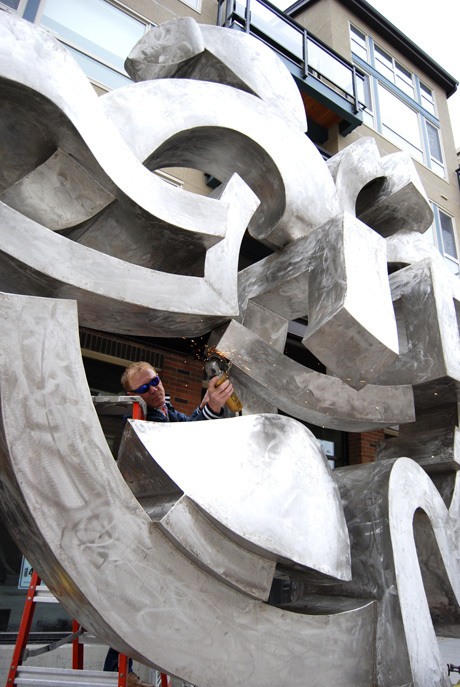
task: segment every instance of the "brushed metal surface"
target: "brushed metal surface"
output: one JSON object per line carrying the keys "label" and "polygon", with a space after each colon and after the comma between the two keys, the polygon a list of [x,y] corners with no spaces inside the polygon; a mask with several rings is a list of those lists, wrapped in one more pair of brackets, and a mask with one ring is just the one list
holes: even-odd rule
{"label": "brushed metal surface", "polygon": [[230,359],[234,366],[232,374],[237,383],[245,383],[262,398],[291,415],[316,425],[349,431],[363,431],[395,424],[414,421],[413,391],[411,386],[384,386],[368,385],[357,391],[338,378],[317,372],[305,367],[277,351],[256,335],[233,320],[225,329],[216,331],[211,343]]}
{"label": "brushed metal surface", "polygon": [[[162,494],[155,489],[158,473],[167,475],[178,488],[191,499],[229,536],[247,548],[280,561],[295,563],[341,579],[349,579],[349,543],[338,492],[324,453],[310,431],[291,418],[275,415],[253,415],[240,418],[229,418],[212,422],[158,423],[129,420],[130,429],[120,449],[119,466],[128,484],[132,482],[135,494]],[[131,443],[143,445],[135,451],[136,459],[132,459]],[[183,454],[183,446],[188,446],[186,459]],[[214,446],[219,446],[217,458]]]}
{"label": "brushed metal surface", "polygon": [[384,156],[381,160],[382,169],[381,178],[372,184],[362,189],[357,198],[356,212],[360,219],[384,237],[389,237],[400,231],[415,231],[423,234],[429,229],[433,221],[433,211],[416,169],[414,162],[408,152],[399,152]]}
{"label": "brushed metal surface", "polygon": [[[0,359],[2,430],[0,453],[2,482],[1,505],[12,532],[49,585],[50,590],[84,626],[116,648],[149,665],[157,666],[194,684],[210,686],[217,684],[230,685],[250,679],[253,685],[277,684],[280,671],[294,685],[305,685],[306,674],[319,685],[329,686],[339,663],[342,682],[350,687],[369,687],[374,675],[373,655],[367,650],[368,638],[373,636],[374,604],[364,601],[350,611],[309,617],[284,611],[255,600],[214,578],[185,557],[152,522],[127,487],[107,447],[89,393],[79,351],[76,304],[70,302],[3,294],[0,298],[1,324],[8,332]],[[17,357],[20,349],[27,355]]]}
{"label": "brushed metal surface", "polygon": [[[352,561],[352,580],[340,583],[296,579],[292,602],[288,607],[310,610],[318,596],[327,597],[329,610],[342,608],[344,599],[363,598],[378,600],[376,620],[376,662],[379,687],[413,684],[422,687],[446,687],[449,683],[446,672],[442,664],[430,614],[425,584],[435,577],[439,587],[444,565],[449,579],[442,580],[443,590],[453,590],[455,604],[460,599],[458,512],[459,498],[458,475],[449,489],[442,489],[448,496],[447,507],[433,482],[415,461],[406,457],[345,468],[335,472],[350,534]],[[430,537],[420,537],[420,517],[426,529],[434,535],[437,545],[433,545]]]}
{"label": "brushed metal surface", "polygon": [[[193,79],[229,85],[257,96],[279,112],[290,126],[303,132],[307,130],[306,113],[298,90],[291,76],[272,50],[249,34],[241,34],[210,25],[198,25],[190,16],[162,23],[148,31],[133,48],[125,63],[125,68],[135,82],[170,77]],[[247,68],[249,62],[252,68]]]}
{"label": "brushed metal surface", "polygon": [[[2,347],[0,354],[0,504],[17,543],[70,613],[111,645],[148,664],[202,686],[243,684],[274,686],[282,679],[295,686],[396,687],[444,687],[446,680],[435,644],[420,576],[445,566],[449,578],[436,581],[459,611],[458,506],[460,341],[459,334],[460,281],[449,274],[440,256],[422,237],[433,217],[414,165],[406,153],[381,157],[371,139],[360,140],[325,163],[305,135],[305,112],[289,72],[255,38],[182,19],[152,30],[135,47],[128,63],[139,82],[98,98],[73,58],[49,33],[0,10],[1,151],[0,190],[0,289]],[[86,384],[77,337],[77,308],[81,325],[130,335],[191,336],[212,332],[210,342],[229,357],[247,417],[162,427],[134,422],[120,463],[131,488],[124,482],[107,446]],[[351,432],[398,424],[400,439],[382,448],[378,463],[331,473],[313,437],[297,421],[274,414],[279,410],[313,424]],[[222,185],[206,198],[166,185],[151,172],[167,164],[193,167],[216,176]],[[322,375],[283,355],[290,319],[309,320],[302,341],[327,369]],[[239,245],[246,228],[274,254],[238,274]],[[295,598],[286,610],[265,604],[272,577],[294,580]]]}

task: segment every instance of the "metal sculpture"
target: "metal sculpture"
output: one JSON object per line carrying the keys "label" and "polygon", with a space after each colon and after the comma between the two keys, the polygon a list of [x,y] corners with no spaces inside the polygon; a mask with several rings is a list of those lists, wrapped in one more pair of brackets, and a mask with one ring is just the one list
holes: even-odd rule
{"label": "metal sculpture", "polygon": [[[69,54],[44,31],[0,11],[3,132],[0,209],[1,319],[4,342],[0,359],[1,435],[0,449],[1,503],[4,516],[19,544],[69,612],[113,646],[202,687],[234,684],[275,685],[282,679],[295,685],[340,683],[350,687],[440,687],[446,683],[427,610],[412,536],[414,511],[427,514],[415,528],[428,538],[431,523],[457,602],[460,598],[458,488],[453,476],[459,464],[456,404],[460,372],[458,318],[460,282],[447,273],[440,256],[419,237],[431,224],[431,211],[410,157],[402,153],[381,158],[372,140],[359,141],[325,163],[306,136],[303,105],[288,73],[270,50],[250,36],[181,19],[152,29],[133,50],[126,67],[137,83],[98,98]],[[211,343],[230,359],[248,411],[248,417],[179,426],[130,423],[119,465],[136,498],[122,479],[107,448],[86,385],[78,347],[76,303],[61,298],[77,300],[80,324],[123,333],[192,336],[213,330]],[[377,463],[332,473],[313,437],[294,420],[269,413],[278,408],[311,423],[354,431],[400,423],[400,438],[382,449]],[[169,165],[197,167],[223,181],[214,198],[202,198],[164,185],[149,171]],[[304,344],[326,365],[327,375],[308,370],[283,355],[289,319],[309,317]],[[264,604],[277,565],[294,579],[294,612]],[[245,228],[274,251],[271,256],[236,275],[239,245]],[[215,464],[215,442],[225,445],[223,465]]]}

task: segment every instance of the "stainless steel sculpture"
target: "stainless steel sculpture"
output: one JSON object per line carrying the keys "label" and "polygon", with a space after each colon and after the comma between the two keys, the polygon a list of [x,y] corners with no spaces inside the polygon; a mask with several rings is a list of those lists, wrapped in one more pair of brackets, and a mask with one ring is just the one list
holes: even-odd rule
{"label": "stainless steel sculpture", "polygon": [[[136,83],[97,99],[84,75],[64,49],[42,30],[0,11],[0,76],[2,84],[0,235],[2,352],[0,358],[1,437],[0,448],[1,507],[15,538],[69,612],[113,646],[202,687],[236,684],[277,685],[282,679],[295,686],[341,684],[347,687],[440,687],[446,684],[421,582],[420,565],[428,575],[434,556],[416,556],[413,532],[430,552],[430,530],[434,532],[455,598],[460,601],[458,487],[454,478],[459,462],[457,399],[460,378],[459,285],[421,235],[431,224],[431,211],[410,157],[402,153],[381,158],[373,142],[363,139],[325,163],[305,135],[304,107],[288,73],[268,49],[252,37],[182,19],[151,30],[134,49],[126,64]],[[243,418],[162,427],[133,421],[125,436],[119,464],[131,492],[109,454],[87,387],[78,350],[76,300],[80,324],[124,333],[192,336],[213,330],[211,342],[230,359],[249,414]],[[274,414],[277,408],[315,424],[352,431],[400,424],[400,438],[382,448],[378,463],[332,472],[314,438],[297,421]],[[150,172],[164,166],[193,166],[223,181],[213,198],[200,197],[166,186]],[[282,355],[290,319],[309,318],[304,343],[327,368],[327,375],[310,371]],[[245,228],[274,251],[271,256],[237,274],[239,244]],[[292,607],[281,610],[265,604],[276,566],[295,579]],[[219,463],[215,456],[216,442],[225,448]]]}
{"label": "stainless steel sculpture", "polygon": [[[249,527],[260,540],[250,561],[250,552],[218,531],[211,540],[208,516],[202,517],[210,555],[220,557],[226,570],[230,561],[235,571],[231,585],[222,583],[227,574],[214,567],[213,575],[196,565],[196,557],[185,553],[179,539],[181,513],[169,513],[170,523],[153,524],[127,487],[106,444],[89,393],[79,353],[76,305],[68,301],[5,295],[0,298],[2,321],[10,333],[1,355],[2,434],[2,488],[7,519],[32,561],[36,561],[51,590],[80,621],[107,641],[142,661],[156,665],[195,684],[232,684],[250,679],[252,684],[263,686],[270,672],[274,678],[282,670],[283,676],[294,684],[303,684],[307,673],[320,682],[332,679],[334,671],[316,660],[322,653],[338,664],[344,655],[353,656],[362,647],[359,665],[353,658],[342,672],[345,685],[366,687],[371,683],[374,667],[371,655],[364,648],[374,625],[374,604],[366,600],[352,605],[348,611],[307,618],[263,604],[269,582],[268,570],[279,555],[266,549],[267,530],[259,533],[253,522],[241,521],[241,528]],[[233,466],[241,460],[237,450],[245,442],[250,442],[245,454],[255,463],[246,467],[247,477],[259,461],[272,464],[270,479],[278,484],[278,493],[263,490],[267,506],[250,498],[262,490],[265,475],[259,475],[259,485],[247,481],[247,499],[235,488],[226,492],[219,474],[195,474],[179,459],[183,452],[183,438],[179,437],[180,450],[170,454],[168,436],[157,438],[167,464],[173,458],[177,468],[170,470],[178,483],[183,480],[196,500],[181,505],[184,518],[188,504],[197,541],[202,491],[213,518],[236,497],[234,516],[228,513],[228,521],[234,529],[240,502],[260,526],[271,514],[274,535],[289,524],[276,516],[281,496],[286,500],[293,497],[281,489],[278,473],[287,469],[289,486],[299,479],[328,507],[322,519],[334,541],[323,539],[303,521],[295,522],[295,513],[305,516],[312,507],[298,491],[298,506],[290,510],[293,541],[280,554],[291,557],[297,532],[306,535],[306,562],[316,558],[323,570],[346,579],[349,575],[348,540],[337,490],[323,456],[311,437],[306,448],[304,438],[310,433],[297,425],[293,438],[286,441],[286,423],[296,423],[278,417],[245,417],[238,446],[234,445]],[[220,420],[209,438],[205,423],[192,423],[192,435],[198,429],[197,451],[209,466],[215,461],[215,432],[222,431],[228,447],[239,419]],[[249,574],[254,589],[251,595],[239,580],[244,573]],[[14,360],[28,338],[31,344],[27,355]],[[299,468],[306,459],[309,472],[299,475]],[[225,561],[222,541],[232,548]],[[166,530],[177,541],[173,544],[163,535]],[[195,544],[188,533],[188,544],[192,550]],[[265,593],[258,589],[264,576]],[[235,530],[235,536],[242,539],[242,530]]]}

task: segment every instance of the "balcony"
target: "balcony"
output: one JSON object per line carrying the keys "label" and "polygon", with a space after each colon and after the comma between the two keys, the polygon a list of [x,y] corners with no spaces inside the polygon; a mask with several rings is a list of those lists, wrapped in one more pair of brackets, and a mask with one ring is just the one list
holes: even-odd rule
{"label": "balcony", "polygon": [[310,33],[303,27],[266,0],[218,0],[218,25],[246,32],[258,38],[276,52],[294,77],[304,101],[309,123],[309,135],[315,142],[321,144],[327,140],[329,127],[338,123],[340,133],[345,136],[362,123],[363,119],[362,112],[364,108],[364,76],[357,71],[355,67]]}

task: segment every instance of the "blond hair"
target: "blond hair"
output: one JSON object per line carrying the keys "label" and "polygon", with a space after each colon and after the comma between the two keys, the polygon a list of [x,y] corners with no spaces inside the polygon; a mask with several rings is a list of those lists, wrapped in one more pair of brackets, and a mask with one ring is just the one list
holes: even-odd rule
{"label": "blond hair", "polygon": [[140,372],[152,371],[155,376],[157,373],[154,367],[150,363],[143,361],[138,361],[140,362],[135,362],[127,366],[121,378],[121,383],[125,391],[132,391],[131,387],[130,380],[134,375]]}

